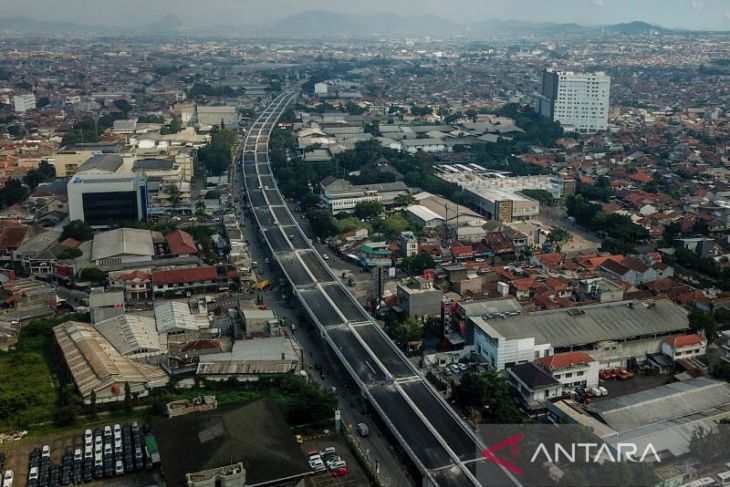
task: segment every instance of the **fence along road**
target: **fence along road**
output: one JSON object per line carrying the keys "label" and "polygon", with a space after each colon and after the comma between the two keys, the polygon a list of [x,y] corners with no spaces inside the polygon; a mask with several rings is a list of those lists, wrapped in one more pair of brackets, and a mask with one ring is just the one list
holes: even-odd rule
{"label": "fence along road", "polygon": [[[238,160],[251,209],[261,232],[273,255],[289,281],[295,294],[323,337],[422,474],[423,485],[454,486],[512,486],[520,484],[510,473],[494,463],[485,461],[480,453],[485,447],[482,440],[458,415],[386,335],[326,264],[299,227],[276,186],[269,162],[269,137],[276,122],[296,96],[294,92],[286,92],[277,97],[253,124],[242,145]],[[480,483],[476,477],[477,466],[484,483]]]}

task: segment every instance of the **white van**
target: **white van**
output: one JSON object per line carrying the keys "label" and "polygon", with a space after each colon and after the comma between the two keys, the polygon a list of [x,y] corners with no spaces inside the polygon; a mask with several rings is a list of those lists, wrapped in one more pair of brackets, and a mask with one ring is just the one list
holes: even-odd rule
{"label": "white van", "polygon": [[365,437],[369,435],[369,428],[367,424],[363,423],[358,423],[356,427],[357,431],[360,436]]}

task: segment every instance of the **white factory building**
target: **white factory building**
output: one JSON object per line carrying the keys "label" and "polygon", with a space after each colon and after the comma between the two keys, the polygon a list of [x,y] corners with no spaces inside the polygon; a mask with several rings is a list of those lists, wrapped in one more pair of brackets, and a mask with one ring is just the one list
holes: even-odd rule
{"label": "white factory building", "polygon": [[561,198],[563,193],[563,180],[549,175],[516,176],[511,177],[499,172],[480,171],[463,165],[437,166],[437,176],[447,181],[452,182],[471,194],[474,200],[474,205],[480,213],[487,216],[491,219],[506,222],[525,220],[531,219],[539,215],[540,206],[538,201],[525,195],[521,192],[528,189],[540,189],[550,192],[555,199]]}
{"label": "white factory building", "polygon": [[627,361],[634,358],[641,359],[648,354],[659,352],[663,339],[686,334],[689,329],[689,323],[685,309],[669,300],[647,301],[634,300],[584,306],[577,308],[546,310],[527,313],[521,312],[471,314],[467,315],[467,344],[493,368],[500,370],[562,352],[585,351],[603,368],[608,367],[626,366]]}

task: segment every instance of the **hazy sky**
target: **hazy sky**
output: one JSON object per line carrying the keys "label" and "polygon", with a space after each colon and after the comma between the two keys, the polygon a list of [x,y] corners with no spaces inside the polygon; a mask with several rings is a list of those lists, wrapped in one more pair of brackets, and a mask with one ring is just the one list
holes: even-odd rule
{"label": "hazy sky", "polygon": [[456,21],[475,21],[493,18],[559,22],[576,22],[586,24],[601,24],[640,20],[669,27],[730,30],[730,0],[366,0],[100,0],[0,0],[0,16],[27,16],[35,19],[67,21],[88,24],[123,25],[142,25],[152,23],[167,14],[175,14],[188,24],[214,25],[219,24],[243,25],[268,23],[286,15],[307,10],[319,9],[360,14],[391,12],[410,15],[431,13]]}

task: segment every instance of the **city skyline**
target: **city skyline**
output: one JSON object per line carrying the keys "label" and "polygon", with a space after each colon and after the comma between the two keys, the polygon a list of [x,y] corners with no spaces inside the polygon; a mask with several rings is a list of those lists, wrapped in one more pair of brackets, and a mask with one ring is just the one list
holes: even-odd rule
{"label": "city skyline", "polygon": [[290,0],[281,0],[271,3],[223,0],[212,0],[203,4],[186,0],[161,0],[151,5],[140,0],[133,0],[120,4],[106,0],[95,2],[92,9],[84,0],[66,0],[63,4],[46,0],[34,0],[26,1],[11,0],[3,2],[3,17],[24,16],[35,20],[69,22],[81,24],[133,27],[152,23],[167,15],[176,15],[186,24],[204,27],[219,25],[261,25],[273,23],[290,15],[312,10],[322,10],[346,14],[365,15],[388,13],[417,17],[423,15],[434,15],[449,21],[467,24],[496,19],[535,22],[572,22],[587,25],[600,25],[633,21],[638,20],[666,27],[702,30],[730,30],[730,5],[720,0],[559,0],[549,3],[538,0],[494,1],[457,0],[453,2],[430,0],[419,2],[404,0],[396,3],[377,0],[344,8],[342,4],[329,0],[313,0],[304,4]]}

